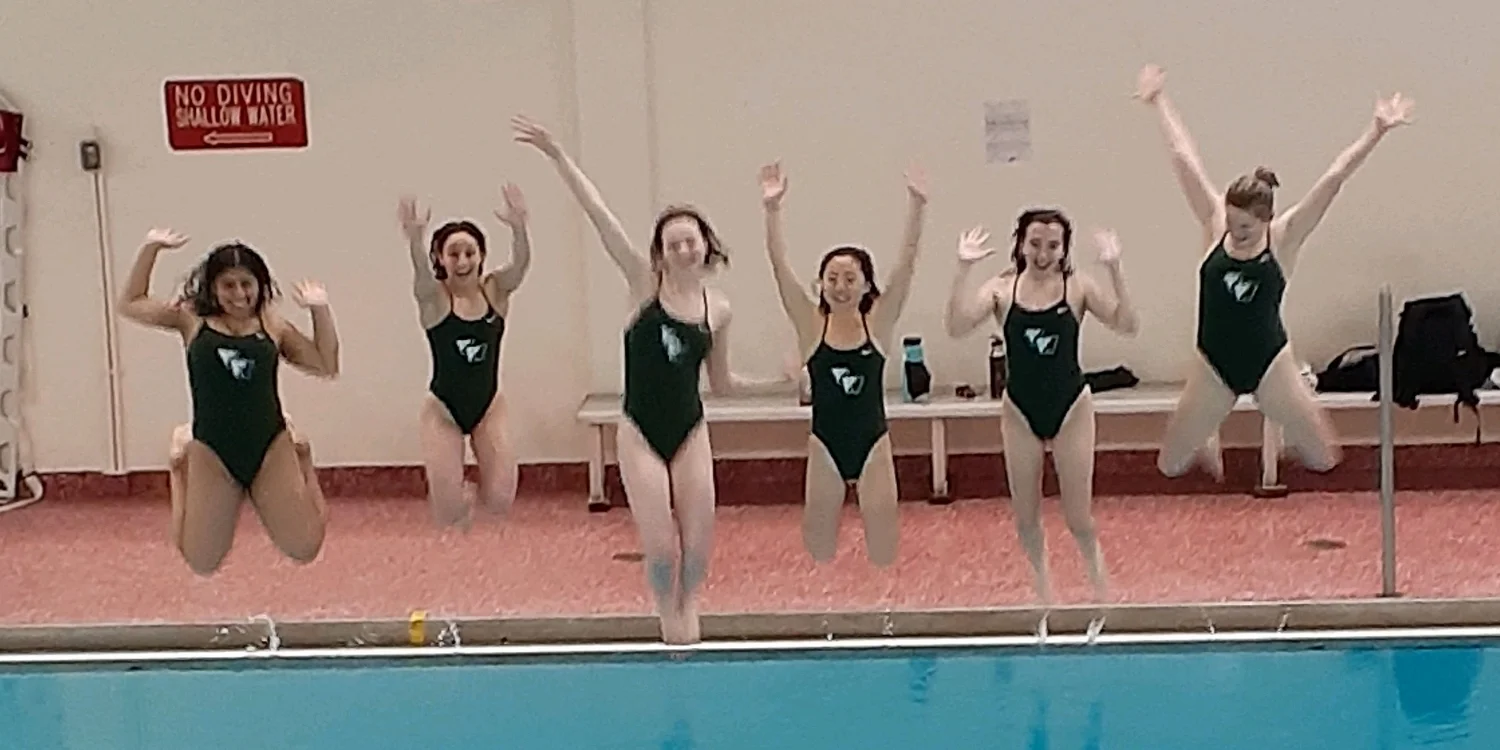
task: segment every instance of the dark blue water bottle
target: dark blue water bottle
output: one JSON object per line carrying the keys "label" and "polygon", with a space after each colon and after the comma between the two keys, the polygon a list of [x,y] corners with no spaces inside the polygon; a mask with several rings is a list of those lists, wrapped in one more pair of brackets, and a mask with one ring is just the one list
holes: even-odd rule
{"label": "dark blue water bottle", "polygon": [[906,402],[925,401],[931,390],[932,376],[926,365],[921,336],[908,336],[903,338],[904,357],[903,370],[903,397]]}

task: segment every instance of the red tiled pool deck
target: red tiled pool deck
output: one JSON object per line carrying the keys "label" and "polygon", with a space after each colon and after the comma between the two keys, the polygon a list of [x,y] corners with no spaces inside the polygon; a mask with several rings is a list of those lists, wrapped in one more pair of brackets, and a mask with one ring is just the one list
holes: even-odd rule
{"label": "red tiled pool deck", "polygon": [[[405,619],[415,609],[435,618],[580,617],[595,615],[648,615],[650,610],[629,513],[588,514],[582,495],[532,493],[521,496],[509,521],[477,522],[468,533],[438,531],[429,522],[425,502],[417,497],[334,497],[324,553],[310,566],[294,566],[276,552],[247,508],[234,548],[218,575],[196,578],[166,541],[166,497],[64,497],[0,515],[0,626],[228,622],[264,615],[279,621]],[[1096,500],[1096,515],[1117,604],[1150,604],[1362,599],[1377,597],[1381,587],[1379,501],[1375,492],[1306,492],[1271,500],[1231,494],[1105,496]],[[901,553],[895,566],[877,570],[864,559],[856,511],[847,508],[838,559],[816,566],[801,548],[798,504],[726,506],[719,510],[718,544],[703,599],[703,614],[806,613],[987,608],[1031,605],[1031,578],[1004,500],[970,499],[943,506],[903,502]],[[1407,598],[1480,598],[1500,595],[1500,490],[1402,491],[1398,497],[1399,590]],[[1088,589],[1075,546],[1051,497],[1045,519],[1055,587],[1061,604],[1088,602]]]}

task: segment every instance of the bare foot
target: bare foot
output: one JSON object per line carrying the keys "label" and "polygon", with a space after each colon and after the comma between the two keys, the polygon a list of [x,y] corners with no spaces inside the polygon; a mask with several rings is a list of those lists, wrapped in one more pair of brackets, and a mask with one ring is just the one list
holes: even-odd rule
{"label": "bare foot", "polygon": [[689,630],[684,617],[680,612],[669,612],[660,615],[660,625],[663,642],[668,645],[687,645],[691,643]]}
{"label": "bare foot", "polygon": [[695,601],[691,599],[685,599],[680,614],[684,628],[685,644],[695,644],[701,642],[701,621]]}
{"label": "bare foot", "polygon": [[1104,615],[1100,614],[1091,620],[1086,631],[1086,643],[1093,645],[1097,640],[1104,627],[1106,619]]}

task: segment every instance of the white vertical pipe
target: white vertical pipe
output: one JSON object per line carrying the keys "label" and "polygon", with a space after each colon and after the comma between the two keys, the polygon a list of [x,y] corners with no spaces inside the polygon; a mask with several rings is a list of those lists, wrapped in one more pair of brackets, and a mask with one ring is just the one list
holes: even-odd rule
{"label": "white vertical pipe", "polygon": [[[115,300],[118,293],[113,271],[111,234],[109,228],[108,191],[102,170],[92,172],[96,228],[96,240],[102,285],[104,289],[103,300],[106,367],[109,409],[109,436],[110,462],[106,473],[114,475],[124,474],[125,462],[123,439],[123,407],[121,391],[121,368],[119,355],[117,318]],[[98,143],[99,138],[96,130],[92,137]]]}
{"label": "white vertical pipe", "polygon": [[1261,485],[1264,489],[1279,486],[1279,463],[1282,451],[1282,433],[1279,425],[1262,415]]}
{"label": "white vertical pipe", "polygon": [[1382,596],[1396,596],[1396,519],[1394,501],[1393,375],[1394,321],[1392,294],[1389,285],[1382,285],[1379,294],[1378,328],[1380,477],[1382,552]]}

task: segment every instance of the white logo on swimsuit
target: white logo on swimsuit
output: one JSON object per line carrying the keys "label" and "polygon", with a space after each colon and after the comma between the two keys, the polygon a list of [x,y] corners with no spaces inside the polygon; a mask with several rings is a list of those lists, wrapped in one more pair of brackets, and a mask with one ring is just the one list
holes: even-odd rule
{"label": "white logo on swimsuit", "polygon": [[1244,303],[1249,303],[1255,298],[1259,285],[1257,281],[1245,278],[1239,271],[1229,271],[1224,274],[1223,281],[1227,291],[1232,295],[1237,302]]}
{"label": "white logo on swimsuit", "polygon": [[855,397],[861,394],[865,383],[865,376],[852,374],[848,367],[831,367],[830,371],[833,378],[847,396]]}
{"label": "white logo on swimsuit", "polygon": [[1039,356],[1051,356],[1055,355],[1059,339],[1059,334],[1043,335],[1044,331],[1040,328],[1027,328],[1024,334],[1028,342]]}
{"label": "white logo on swimsuit", "polygon": [[667,354],[667,361],[675,365],[682,360],[683,352],[687,352],[687,345],[682,342],[682,338],[669,326],[661,326],[661,347]]}
{"label": "white logo on swimsuit", "polygon": [[242,354],[239,350],[230,348],[217,348],[217,353],[223,364],[234,379],[241,381],[249,381],[253,376],[255,362]]}
{"label": "white logo on swimsuit", "polygon": [[464,358],[467,363],[472,364],[477,364],[484,361],[487,353],[487,343],[470,338],[464,338],[456,340],[456,345],[460,356]]}

